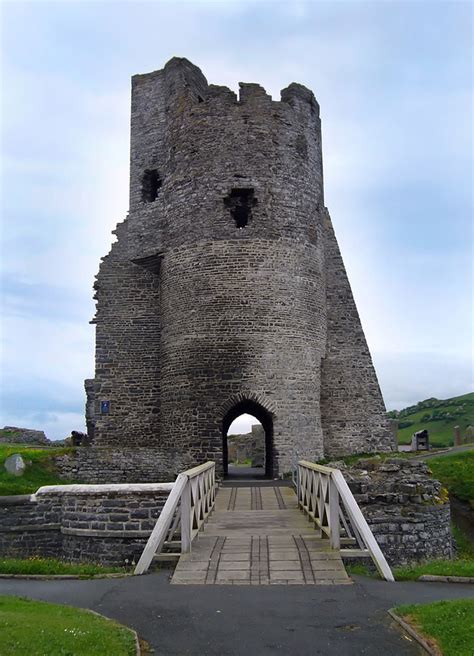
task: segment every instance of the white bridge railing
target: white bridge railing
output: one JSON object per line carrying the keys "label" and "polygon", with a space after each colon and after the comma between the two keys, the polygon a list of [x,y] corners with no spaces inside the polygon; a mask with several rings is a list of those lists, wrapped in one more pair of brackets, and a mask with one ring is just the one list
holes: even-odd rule
{"label": "white bridge railing", "polygon": [[136,567],[135,574],[141,574],[147,571],[156,553],[160,553],[165,543],[171,543],[175,533],[180,527],[181,537],[181,553],[190,552],[192,541],[202,526],[214,506],[216,494],[215,463],[210,461],[204,464],[186,471],[179,474],[168,497]]}
{"label": "white bridge railing", "polygon": [[[298,462],[297,493],[299,506],[309,517],[321,531],[322,537],[327,537],[332,548],[340,551],[342,557],[371,557],[381,576],[388,581],[394,581],[393,574],[362,513],[351,491],[340,470],[302,460]],[[355,546],[357,548],[340,548],[344,545]]]}

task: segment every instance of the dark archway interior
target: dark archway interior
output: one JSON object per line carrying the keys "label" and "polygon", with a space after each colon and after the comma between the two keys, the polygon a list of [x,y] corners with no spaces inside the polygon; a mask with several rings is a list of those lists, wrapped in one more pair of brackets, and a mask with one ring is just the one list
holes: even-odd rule
{"label": "dark archway interior", "polygon": [[234,420],[242,414],[249,414],[256,418],[261,424],[265,433],[265,477],[273,477],[273,426],[272,415],[260,405],[253,401],[241,401],[228,411],[223,420],[223,461],[224,475],[228,475],[228,454],[227,435],[229,428]]}

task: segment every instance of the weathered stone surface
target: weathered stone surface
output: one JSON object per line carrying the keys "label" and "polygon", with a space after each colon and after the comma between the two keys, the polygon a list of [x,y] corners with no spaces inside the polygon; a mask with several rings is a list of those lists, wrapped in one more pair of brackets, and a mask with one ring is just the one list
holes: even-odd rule
{"label": "weathered stone surface", "polygon": [[36,444],[47,445],[52,442],[48,439],[43,431],[10,426],[4,426],[0,435],[0,443],[9,443],[9,442],[21,444]]}
{"label": "weathered stone surface", "polygon": [[400,458],[390,458],[383,461],[379,456],[371,459],[359,460],[356,465],[349,467],[340,462],[329,464],[342,470],[344,476],[374,535],[389,563],[393,565],[425,560],[433,558],[452,558],[453,548],[450,523],[450,507],[448,494],[439,481],[432,479],[426,463]]}
{"label": "weathered stone surface", "polygon": [[18,477],[22,476],[26,468],[26,464],[20,454],[13,454],[7,458],[4,463],[4,467],[7,472],[14,475]]}
{"label": "weathered stone surface", "polygon": [[140,489],[98,490],[94,492],[72,485],[69,490],[62,486],[58,490],[18,497],[0,497],[0,556],[15,556],[26,557],[34,555],[63,558],[72,562],[95,562],[104,564],[123,565],[138,559],[154,526],[169,493],[169,489]]}
{"label": "weathered stone surface", "polygon": [[55,457],[56,465],[61,477],[67,480],[80,480],[85,483],[114,483],[167,482],[175,479],[180,472],[194,466],[195,461],[189,453],[177,453],[173,448],[120,446],[114,447],[99,447],[93,446],[88,448],[77,448],[71,453]]}
{"label": "weathered stone surface", "polygon": [[229,435],[227,439],[228,447],[228,462],[242,462],[250,459],[252,467],[264,467],[265,455],[265,434],[262,426],[260,424],[253,425],[250,433],[242,434]]}
{"label": "weathered stone surface", "polygon": [[155,449],[174,472],[183,455],[195,464],[212,459],[221,475],[226,465],[225,427],[234,411],[251,412],[264,425],[267,442],[267,475],[287,473],[300,456],[312,460],[329,455],[392,449],[392,443],[381,394],[334,232],[324,204],[319,106],[310,90],[293,83],[281,92],[281,101],[274,101],[259,84],[241,84],[239,98],[227,88],[208,84],[201,71],[187,60],[174,58],[161,70],[132,78],[130,209],[128,218],[115,229],[117,240],[101,263],[96,283],[96,378],[86,381],[88,432],[96,447]]}

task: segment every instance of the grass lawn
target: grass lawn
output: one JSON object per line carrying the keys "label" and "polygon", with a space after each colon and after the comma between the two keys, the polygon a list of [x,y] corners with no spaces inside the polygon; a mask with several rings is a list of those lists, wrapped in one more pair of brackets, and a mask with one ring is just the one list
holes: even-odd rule
{"label": "grass lawn", "polygon": [[51,558],[43,558],[35,556],[27,559],[11,558],[0,558],[0,574],[47,575],[78,575],[86,577],[108,573],[125,573],[127,570],[121,567],[107,567],[94,564],[74,564]]}
{"label": "grass lawn", "polygon": [[474,577],[474,560],[469,560],[458,559],[454,560],[433,560],[425,563],[402,566],[397,567],[393,569],[393,573],[397,581],[412,580],[416,580],[423,575],[455,576],[468,577]]}
{"label": "grass lawn", "polygon": [[434,477],[442,482],[454,496],[469,503],[474,509],[474,448],[473,450],[456,453],[442,457],[429,459],[427,463],[432,472]]}
{"label": "grass lawn", "polygon": [[[72,483],[59,477],[55,467],[54,456],[65,454],[73,450],[69,447],[56,447],[34,448],[22,445],[6,444],[0,444],[0,495],[17,495],[34,493],[40,486],[66,483]],[[6,472],[3,465],[6,458],[14,454],[20,454],[27,465],[25,472],[20,478]]]}
{"label": "grass lawn", "polygon": [[135,643],[134,634],[128,629],[116,623],[97,616],[87,611],[60,605],[14,597],[0,596],[0,655],[5,656],[87,656],[98,654],[102,656],[131,656],[135,654]]}
{"label": "grass lawn", "polygon": [[[442,400],[430,407],[419,408],[414,406],[412,411],[399,418],[400,423],[410,421],[411,425],[399,429],[397,435],[399,444],[410,444],[412,433],[428,428],[430,435],[430,443],[436,447],[443,447],[452,446],[454,442],[453,427],[459,425],[463,436],[468,426],[474,426],[474,392],[465,395],[446,400]],[[431,415],[435,412],[443,413],[443,417],[436,421],[426,421],[427,415]],[[448,412],[450,416],[446,416]]]}
{"label": "grass lawn", "polygon": [[455,600],[451,601],[443,601],[422,605],[405,605],[394,609],[396,613],[411,624],[425,638],[434,639],[442,652],[443,656],[472,656],[474,652],[474,600]]}

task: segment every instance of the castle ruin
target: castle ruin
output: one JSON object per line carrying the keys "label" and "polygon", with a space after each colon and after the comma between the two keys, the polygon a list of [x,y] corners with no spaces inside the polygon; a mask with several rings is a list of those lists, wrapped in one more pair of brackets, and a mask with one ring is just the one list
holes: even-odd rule
{"label": "castle ruin", "polygon": [[130,200],[129,216],[116,229],[117,240],[101,264],[96,283],[96,368],[94,380],[86,381],[88,430],[93,446],[134,453],[127,472],[130,480],[145,478],[140,463],[152,464],[164,479],[184,467],[214,459],[221,474],[227,469],[227,430],[234,419],[246,411],[259,419],[265,431],[265,473],[271,477],[289,472],[299,457],[313,460],[345,454],[390,450],[393,443],[379,386],[324,198],[319,106],[311,90],[292,82],[275,102],[259,84],[240,84],[239,97],[226,87],[209,84],[200,69],[185,59],[172,58],[162,70],[132,77]]}

